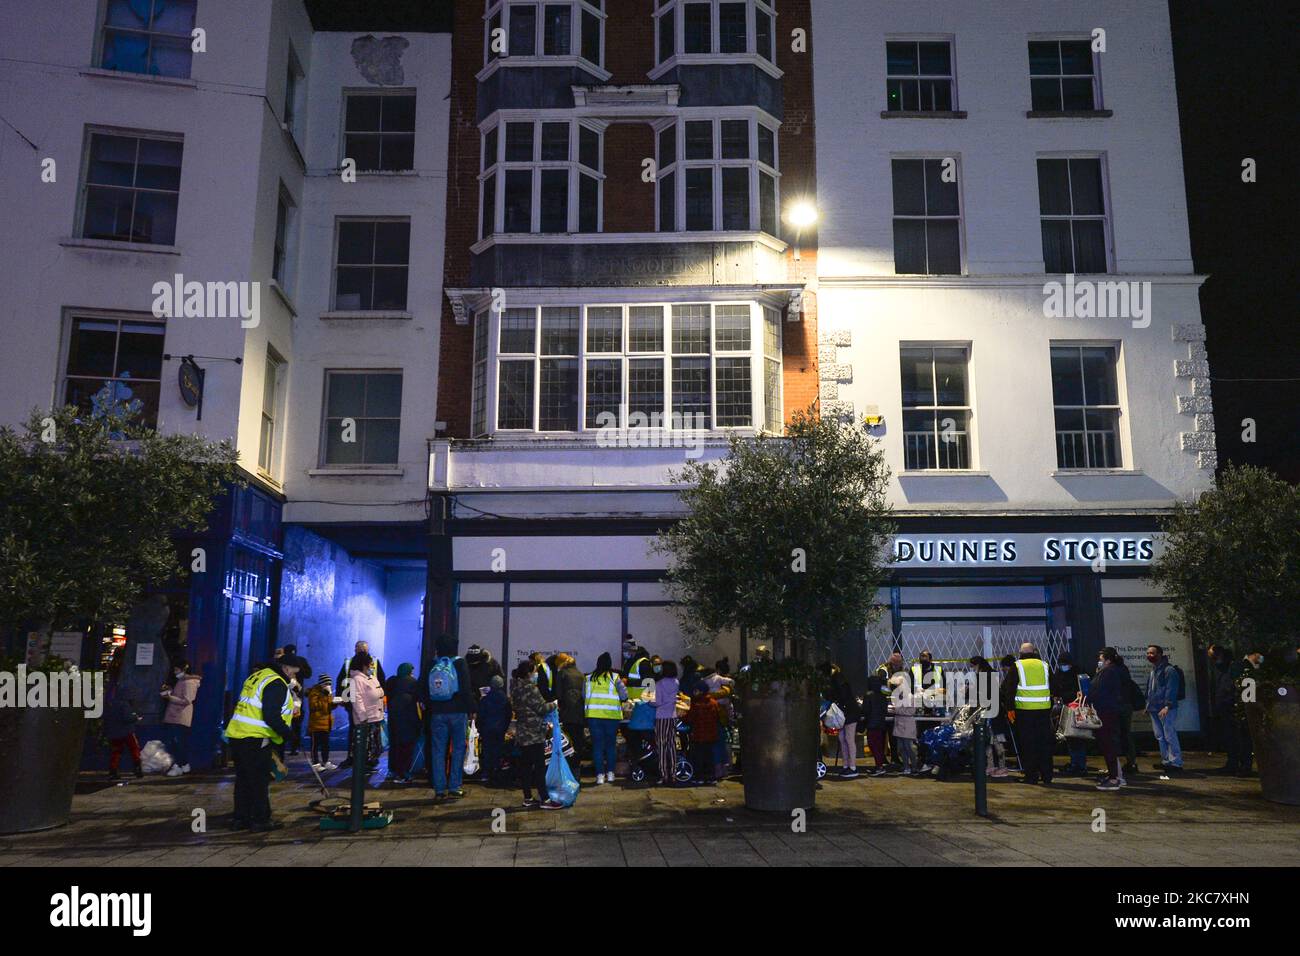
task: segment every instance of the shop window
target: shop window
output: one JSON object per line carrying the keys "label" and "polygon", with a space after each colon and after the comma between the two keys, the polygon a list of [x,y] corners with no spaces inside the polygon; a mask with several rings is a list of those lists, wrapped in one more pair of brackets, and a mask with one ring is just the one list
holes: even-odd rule
{"label": "shop window", "polygon": [[968,383],[968,351],[963,347],[903,347],[900,352],[903,416],[904,466],[907,471],[965,469],[971,468],[970,428],[971,418]]}
{"label": "shop window", "polygon": [[1058,467],[1063,469],[1118,468],[1121,464],[1118,425],[1120,410],[1117,383],[1117,350],[1112,347],[1054,345],[1051,349],[1051,364]]}

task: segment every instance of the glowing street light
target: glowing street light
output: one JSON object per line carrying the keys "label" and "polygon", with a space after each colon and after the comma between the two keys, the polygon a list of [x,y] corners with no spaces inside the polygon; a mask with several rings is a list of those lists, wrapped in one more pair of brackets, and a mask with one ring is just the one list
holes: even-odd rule
{"label": "glowing street light", "polygon": [[816,224],[818,217],[818,210],[812,202],[805,200],[799,200],[787,207],[786,220],[795,230],[794,253],[794,261],[801,261],[801,253],[799,245],[799,240],[802,232]]}

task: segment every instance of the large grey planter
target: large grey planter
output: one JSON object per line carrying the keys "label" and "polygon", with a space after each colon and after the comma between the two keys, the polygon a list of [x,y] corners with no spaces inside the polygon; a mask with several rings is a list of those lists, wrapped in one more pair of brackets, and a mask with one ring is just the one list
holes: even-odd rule
{"label": "large grey planter", "polygon": [[82,710],[74,708],[6,708],[0,709],[0,833],[17,833],[47,829],[65,824],[69,817],[84,744],[85,718]]}
{"label": "large grey planter", "polygon": [[817,696],[807,682],[788,683],[776,682],[764,686],[745,683],[740,690],[742,720],[741,747],[742,772],[746,807],[760,811],[788,813],[795,809],[811,809],[816,801],[816,765],[820,735]]}
{"label": "large grey planter", "polygon": [[1259,771],[1262,794],[1267,800],[1288,805],[1300,805],[1300,687],[1284,686],[1260,695],[1266,698],[1246,705],[1247,718]]}

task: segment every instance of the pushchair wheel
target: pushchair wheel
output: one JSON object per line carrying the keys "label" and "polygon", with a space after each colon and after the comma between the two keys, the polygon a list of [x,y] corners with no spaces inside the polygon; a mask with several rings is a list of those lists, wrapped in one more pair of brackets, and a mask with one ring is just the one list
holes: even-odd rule
{"label": "pushchair wheel", "polygon": [[646,773],[643,767],[638,766],[631,769],[629,777],[634,782],[641,782],[645,779]]}
{"label": "pushchair wheel", "polygon": [[827,776],[828,770],[827,766],[824,761],[818,760],[816,763],[816,776],[818,780],[824,779]]}
{"label": "pushchair wheel", "polygon": [[677,781],[681,783],[690,782],[693,778],[694,773],[693,766],[688,759],[683,757],[678,759],[675,770],[674,776]]}

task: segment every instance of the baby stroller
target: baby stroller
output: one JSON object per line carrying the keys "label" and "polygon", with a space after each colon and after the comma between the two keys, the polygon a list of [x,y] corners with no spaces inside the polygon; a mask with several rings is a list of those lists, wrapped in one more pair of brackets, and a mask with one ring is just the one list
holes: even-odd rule
{"label": "baby stroller", "polygon": [[973,743],[975,728],[979,720],[983,719],[984,707],[968,705],[957,708],[943,724],[925,731],[922,740],[938,770],[938,778],[944,780],[971,769],[973,757]]}
{"label": "baby stroller", "polygon": [[[674,779],[679,783],[689,783],[694,777],[694,767],[686,755],[689,751],[690,739],[690,726],[679,720],[676,727],[677,739],[677,760],[674,771]],[[632,782],[643,782],[649,774],[657,774],[658,758],[657,749],[651,740],[645,738],[641,745],[641,754],[634,758],[629,756],[630,771],[629,776]]]}

